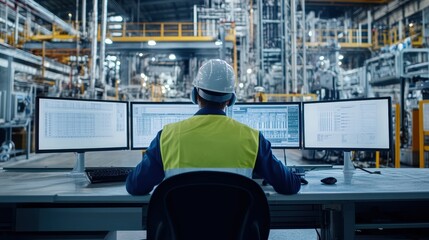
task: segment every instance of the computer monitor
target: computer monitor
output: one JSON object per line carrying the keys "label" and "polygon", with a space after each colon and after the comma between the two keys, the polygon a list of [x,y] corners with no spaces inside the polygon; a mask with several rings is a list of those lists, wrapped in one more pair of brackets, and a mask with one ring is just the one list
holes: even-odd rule
{"label": "computer monitor", "polygon": [[388,96],[381,98],[352,99],[331,101],[303,102],[303,145],[304,149],[312,149],[321,150],[327,149],[348,151],[357,150],[390,150],[392,142],[392,131],[391,100]]}
{"label": "computer monitor", "polygon": [[40,153],[55,152],[82,152],[91,151],[122,150],[129,149],[128,120],[128,102],[120,101],[112,101],[96,100],[38,97],[36,105],[36,152]]}
{"label": "computer monitor", "polygon": [[55,98],[49,97],[37,97],[36,102],[36,137],[35,141],[36,147],[36,153],[78,152],[76,165],[74,171],[80,173],[84,172],[84,152],[91,151],[124,150],[129,149],[128,102],[122,101],[113,101],[81,99]]}
{"label": "computer monitor", "polygon": [[284,149],[301,148],[301,104],[298,102],[273,102],[271,103],[237,103],[228,109],[228,113],[232,118],[251,127],[261,131],[265,138],[271,142],[272,148],[282,148]]}
{"label": "computer monitor", "polygon": [[199,110],[199,106],[190,102],[158,102],[154,103],[148,102],[131,102],[131,149],[135,150],[138,149],[147,149],[152,141],[156,136],[157,133],[167,124],[177,122],[183,120],[192,116]]}

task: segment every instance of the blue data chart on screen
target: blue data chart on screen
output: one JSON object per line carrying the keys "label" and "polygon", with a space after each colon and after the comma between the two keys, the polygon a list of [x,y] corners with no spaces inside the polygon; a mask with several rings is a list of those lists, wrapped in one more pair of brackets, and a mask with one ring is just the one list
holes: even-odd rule
{"label": "blue data chart on screen", "polygon": [[301,146],[300,103],[269,103],[247,104],[235,104],[229,112],[232,118],[238,121],[258,130],[263,134],[265,138],[271,142],[273,148],[298,148]]}
{"label": "blue data chart on screen", "polygon": [[159,131],[167,124],[174,123],[188,118],[194,115],[199,109],[198,105],[189,103],[157,103],[135,102],[131,102],[131,126],[132,130],[131,145],[131,149],[144,149],[148,148],[151,142],[156,136]]}

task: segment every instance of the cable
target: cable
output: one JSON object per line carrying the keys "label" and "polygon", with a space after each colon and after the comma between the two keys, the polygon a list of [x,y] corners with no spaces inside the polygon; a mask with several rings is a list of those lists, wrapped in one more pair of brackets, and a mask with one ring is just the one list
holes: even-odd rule
{"label": "cable", "polygon": [[315,228],[316,234],[317,232],[318,240],[321,240],[321,236],[317,229],[318,228]]}
{"label": "cable", "polygon": [[355,168],[359,169],[370,174],[381,174],[381,172],[379,171],[370,171],[358,166],[355,166]]}

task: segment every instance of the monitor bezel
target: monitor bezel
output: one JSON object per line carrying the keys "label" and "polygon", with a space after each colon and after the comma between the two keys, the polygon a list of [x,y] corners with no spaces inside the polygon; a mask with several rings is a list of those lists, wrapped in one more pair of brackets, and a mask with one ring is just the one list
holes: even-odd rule
{"label": "monitor bezel", "polygon": [[[96,99],[85,99],[69,98],[49,97],[41,96],[37,96],[36,99],[35,130],[35,153],[58,153],[73,152],[82,153],[87,152],[100,151],[129,150],[130,145],[129,130],[130,132],[129,119],[129,102],[127,101],[102,100]],[[126,146],[122,147],[116,147],[94,148],[80,148],[58,149],[39,149],[39,125],[40,117],[39,119],[40,102],[38,102],[42,99],[60,100],[69,101],[75,101],[98,102],[121,103],[126,104],[126,119],[127,117],[126,126],[126,136],[127,134],[126,141],[127,141]]]}
{"label": "monitor bezel", "polygon": [[[231,105],[231,110],[229,114],[228,114],[232,119],[232,109],[234,106],[240,105],[297,105],[298,107],[299,125],[299,142],[298,146],[294,147],[290,146],[273,146],[271,142],[270,142],[272,150],[273,149],[301,149],[303,140],[302,135],[302,108],[301,102],[238,102],[240,103],[235,103],[233,107]],[[263,137],[269,141],[265,136]]]}
{"label": "monitor bezel", "polygon": [[[130,133],[130,149],[133,150],[146,150],[150,145],[149,143],[148,147],[134,147],[134,138],[132,129],[133,130],[134,129],[133,116],[133,105],[187,105],[191,106],[193,105],[197,106],[197,105],[191,102],[180,102],[176,101],[168,102],[146,102],[132,101],[134,102],[130,102],[130,116],[129,118],[131,130]],[[152,137],[154,138],[157,136],[155,135]],[[197,112],[196,110],[195,114]]]}
{"label": "monitor bezel", "polygon": [[[303,146],[302,144],[304,150],[327,150],[350,151],[391,151],[393,142],[392,135],[393,137],[392,130],[393,132],[392,119],[392,110],[391,97],[375,97],[373,98],[363,98],[347,99],[333,100],[315,101],[311,101],[303,102],[302,107],[302,125],[303,129],[302,134]],[[319,104],[325,103],[340,102],[363,101],[374,101],[377,100],[388,100],[388,115],[391,117],[388,117],[388,121],[389,127],[388,125],[389,135],[389,148],[381,148],[377,147],[371,148],[352,148],[346,147],[348,148],[342,147],[306,147],[305,142],[306,144],[305,137],[305,123],[304,125],[305,117],[305,106],[308,104],[321,103]]]}

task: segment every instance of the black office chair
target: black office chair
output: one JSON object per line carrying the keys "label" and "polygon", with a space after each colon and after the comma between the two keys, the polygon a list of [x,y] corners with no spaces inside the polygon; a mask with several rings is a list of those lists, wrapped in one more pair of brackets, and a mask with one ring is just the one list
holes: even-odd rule
{"label": "black office chair", "polygon": [[270,216],[268,203],[265,195],[259,184],[248,178],[234,173],[207,171],[199,171],[185,173],[173,176],[163,181],[154,191],[149,203],[147,218],[147,240],[180,240],[201,239],[208,240],[212,239],[221,240],[251,240],[255,239],[262,240],[268,239],[270,226]]}

